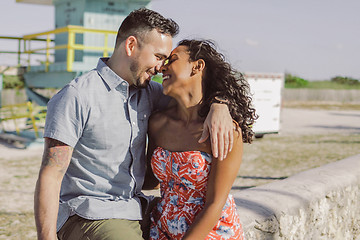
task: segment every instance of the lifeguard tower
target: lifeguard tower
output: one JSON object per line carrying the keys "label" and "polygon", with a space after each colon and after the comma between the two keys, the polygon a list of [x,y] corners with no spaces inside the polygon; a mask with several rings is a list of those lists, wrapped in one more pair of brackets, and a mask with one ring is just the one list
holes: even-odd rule
{"label": "lifeguard tower", "polygon": [[[1,137],[6,134],[7,140],[22,141],[21,137],[25,137],[25,141],[41,140],[41,134],[37,128],[37,119],[44,120],[46,113],[46,105],[50,96],[44,96],[40,89],[60,89],[74,78],[95,67],[99,57],[111,55],[114,47],[117,31],[122,21],[131,11],[143,7],[149,8],[150,0],[15,0],[19,3],[54,5],[55,9],[55,25],[53,30],[16,37],[9,37],[1,36],[0,39],[9,39],[19,41],[18,50],[12,52],[6,51],[1,53],[13,53],[18,55],[18,67],[25,65],[19,60],[26,54],[26,69],[24,75],[26,95],[30,101],[26,103],[7,106],[1,106],[0,100],[0,121],[1,125],[11,122],[16,127],[15,136],[6,131],[0,132]],[[31,123],[27,124],[32,130],[21,129],[16,121],[29,121],[30,118]],[[0,74],[0,98],[1,96],[2,76]],[[33,105],[34,101],[37,108],[36,110]]]}
{"label": "lifeguard tower", "polygon": [[[133,10],[142,7],[149,7],[150,0],[46,0],[16,0],[17,2],[38,4],[55,5],[55,29],[50,31],[23,36],[24,42],[24,51],[29,57],[27,70],[24,75],[27,96],[33,101],[42,106],[46,106],[48,99],[37,92],[36,89],[47,88],[61,88],[69,82],[75,77],[95,67],[99,57],[111,55],[113,49],[118,28],[125,17]],[[35,53],[43,53],[44,58],[41,65],[31,65],[31,56]],[[43,46],[34,48],[31,42],[38,39],[42,39]]]}

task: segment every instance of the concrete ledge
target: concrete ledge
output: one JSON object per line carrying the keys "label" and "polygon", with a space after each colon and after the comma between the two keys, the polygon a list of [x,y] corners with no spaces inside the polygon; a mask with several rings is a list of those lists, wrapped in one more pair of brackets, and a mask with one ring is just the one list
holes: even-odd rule
{"label": "concrete ledge", "polygon": [[233,193],[245,234],[248,240],[257,239],[339,239],[343,240],[347,239],[356,240],[360,240],[360,155],[356,155],[342,160],[303,172],[283,180],[264,185],[259,187],[248,189]]}

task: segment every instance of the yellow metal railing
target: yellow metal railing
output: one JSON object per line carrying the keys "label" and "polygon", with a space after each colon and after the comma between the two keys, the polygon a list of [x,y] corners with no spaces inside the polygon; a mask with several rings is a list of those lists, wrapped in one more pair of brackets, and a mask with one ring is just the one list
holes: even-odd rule
{"label": "yellow metal railing", "polygon": [[20,128],[24,128],[24,126],[19,126],[19,120],[22,119],[26,121],[22,123],[30,123],[35,133],[36,138],[39,137],[38,128],[37,124],[41,123],[45,121],[46,113],[46,107],[34,106],[30,101],[25,103],[12,105],[4,106],[0,108],[0,122],[4,131],[6,128],[3,123],[11,120],[18,136],[20,132]]}
{"label": "yellow metal railing", "polygon": [[[49,71],[48,70],[50,63],[49,57],[50,55],[50,50],[67,49],[66,70],[70,73],[73,69],[73,64],[75,60],[75,50],[97,50],[103,52],[103,56],[106,57],[115,49],[108,46],[108,41],[109,35],[116,35],[118,32],[114,31],[95,29],[91,29],[78,26],[68,25],[68,26],[45,32],[35,34],[25,35],[23,38],[25,42],[24,48],[24,52],[29,54],[29,58],[30,60],[30,55],[36,52],[45,52],[46,59],[45,60],[45,71]],[[83,34],[86,33],[91,33],[100,34],[104,35],[104,46],[89,46],[81,44],[78,44],[75,42],[76,34]],[[68,34],[68,39],[67,44],[51,46],[50,45],[52,35],[66,33]],[[30,42],[35,39],[39,37],[45,37],[46,41],[46,47],[42,48],[30,49]],[[30,68],[30,63],[27,67]]]}
{"label": "yellow metal railing", "polygon": [[[9,50],[9,47],[5,47],[7,48],[3,47],[7,45],[1,43],[0,46],[2,45],[3,49],[0,49],[0,54],[16,54],[17,56],[17,65],[19,66],[23,65],[21,63],[22,59],[21,58],[22,54],[25,54],[24,50],[23,52],[24,46],[24,39],[21,37],[2,36],[0,36],[0,40],[5,41],[17,41],[17,50],[15,51]],[[32,39],[32,41],[39,42],[43,42],[47,40],[43,39]],[[35,52],[33,54],[45,55],[43,54],[45,53],[39,53]],[[49,42],[54,41],[50,39]],[[29,62],[26,63],[29,64]],[[3,50],[4,48],[5,50]]]}

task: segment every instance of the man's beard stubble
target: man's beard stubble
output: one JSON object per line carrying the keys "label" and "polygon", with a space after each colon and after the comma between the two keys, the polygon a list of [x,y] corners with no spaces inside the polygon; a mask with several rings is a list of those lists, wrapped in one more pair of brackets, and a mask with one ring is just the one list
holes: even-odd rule
{"label": "man's beard stubble", "polygon": [[140,76],[138,75],[139,73],[139,65],[138,61],[135,61],[131,63],[130,68],[131,71],[134,79],[136,80],[133,85],[133,87],[138,88],[146,88],[149,84],[150,81],[146,80],[145,79],[144,83],[141,83]]}

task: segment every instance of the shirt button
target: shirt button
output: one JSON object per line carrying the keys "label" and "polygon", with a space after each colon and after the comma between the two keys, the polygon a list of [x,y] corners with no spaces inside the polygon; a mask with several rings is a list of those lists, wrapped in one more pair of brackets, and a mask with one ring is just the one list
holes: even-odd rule
{"label": "shirt button", "polygon": [[136,125],[136,123],[134,122],[131,123],[134,125]]}
{"label": "shirt button", "polygon": [[124,103],[127,103],[127,100],[125,98]]}

